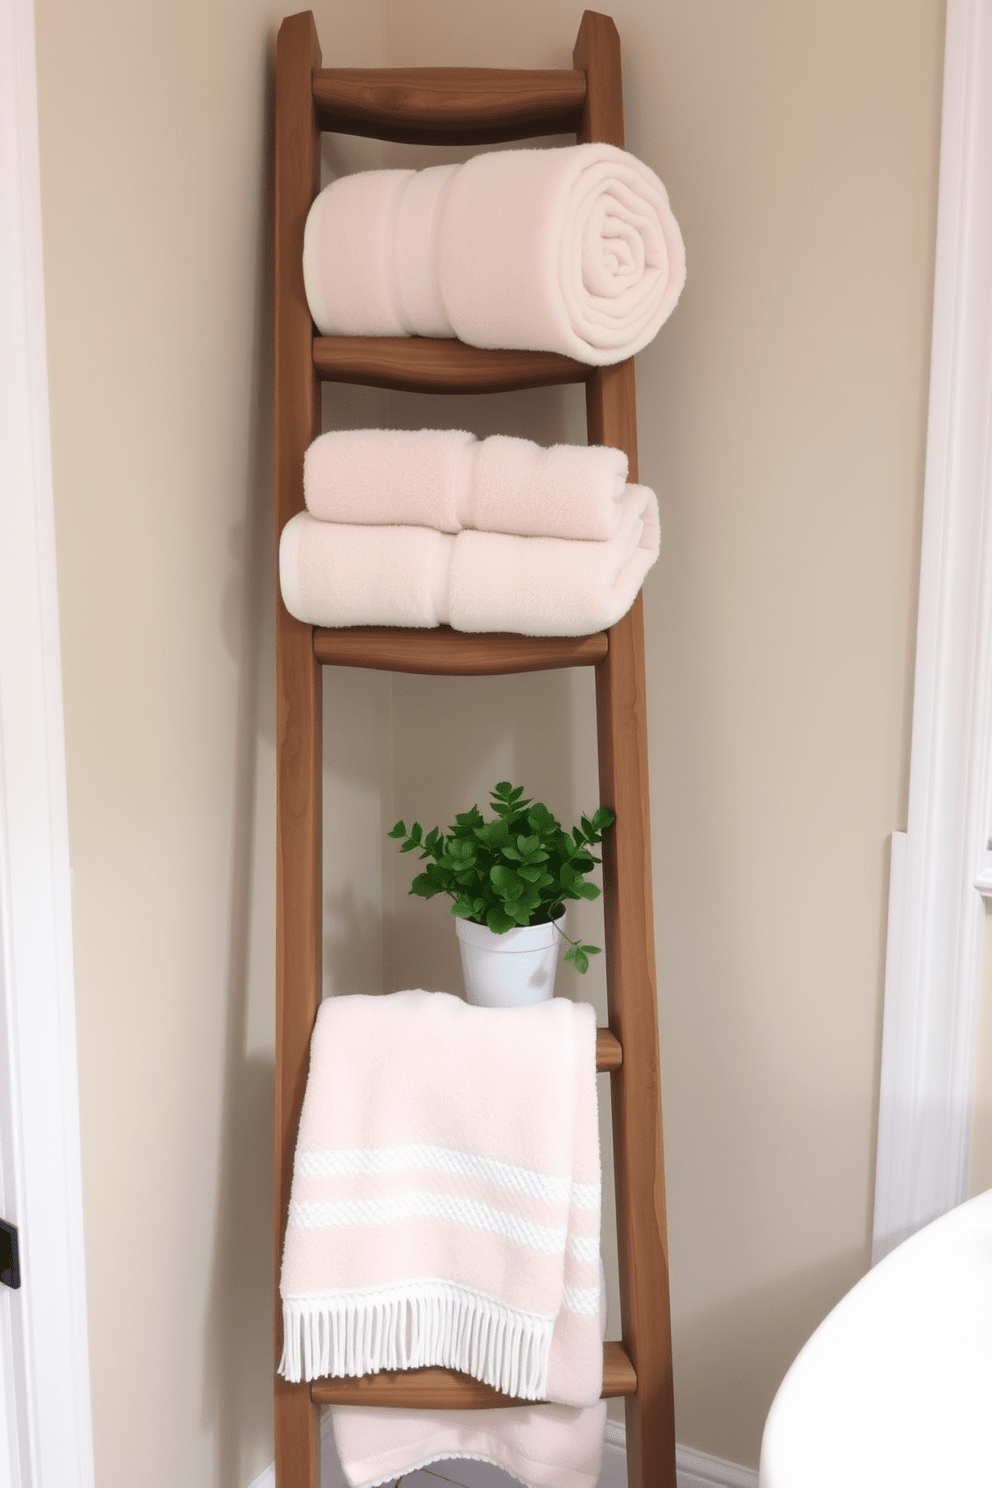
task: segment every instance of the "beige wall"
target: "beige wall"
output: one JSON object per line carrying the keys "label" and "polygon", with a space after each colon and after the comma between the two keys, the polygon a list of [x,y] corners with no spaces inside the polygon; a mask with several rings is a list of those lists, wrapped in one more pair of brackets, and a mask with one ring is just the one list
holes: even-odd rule
{"label": "beige wall", "polygon": [[[663,502],[664,547],[646,591],[656,903],[680,1441],[752,1465],[770,1396],[799,1343],[868,1262],[888,833],[905,822],[944,0],[617,0],[626,67],[628,144],[665,178],[688,245],[689,283],[676,315],[638,362],[641,467]],[[127,0],[36,0],[50,355],[78,989],[88,1276],[98,1483],[240,1488],[271,1458],[270,1175],[273,841],[270,228],[271,45],[279,8],[265,0],[206,0],[150,9]],[[506,773],[566,813],[595,801],[589,680],[555,675],[490,683],[390,680],[343,672],[328,677],[327,982],[332,989],[451,983],[458,971],[444,916],[405,898],[406,877],[380,836],[396,815],[444,820]],[[463,0],[382,0],[379,6],[320,4],[316,14],[327,62],[566,65],[581,6]],[[569,392],[486,405],[355,393],[329,400],[328,416],[343,423],[413,420],[581,439],[581,409]],[[352,144],[328,148],[330,170],[380,158]]]}

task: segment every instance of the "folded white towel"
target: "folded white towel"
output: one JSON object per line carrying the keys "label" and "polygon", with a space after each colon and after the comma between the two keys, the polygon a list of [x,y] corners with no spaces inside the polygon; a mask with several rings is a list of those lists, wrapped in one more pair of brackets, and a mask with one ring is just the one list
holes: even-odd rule
{"label": "folded white towel", "polygon": [[372,525],[422,525],[453,534],[467,528],[521,535],[603,540],[614,536],[621,526],[628,461],[623,451],[601,446],[557,445],[546,449],[527,439],[495,434],[481,441],[465,431],[360,429],[323,433],[308,447],[304,463],[304,493],[307,509],[319,520]]}
{"label": "folded white towel", "polygon": [[339,179],[318,195],[308,215],[304,241],[304,281],[312,315],[322,334],[455,336],[478,347],[553,350],[593,365],[612,364],[636,353],[651,341],[678,301],[685,278],[684,245],[663,184],[649,167],[614,145],[589,143],[554,149],[520,149],[479,154],[462,165],[359,173]]}
{"label": "folded white towel", "polygon": [[586,1407],[599,1401],[602,1383],[599,1156],[595,1064],[595,1016],[591,1007],[561,999],[514,1009],[476,1008],[448,994],[410,991],[383,997],[329,997],[318,1009],[299,1131],[281,1275],[284,1343],[280,1372],[293,1380],[432,1366],[450,1367],[523,1399]]}
{"label": "folded white towel", "polygon": [[551,636],[585,635],[613,626],[630,608],[660,550],[657,497],[647,487],[628,485],[621,500],[621,522],[616,535],[606,542],[515,536],[491,532],[465,531],[452,535],[417,526],[370,526],[318,521],[306,511],[293,516],[282,532],[279,557],[281,592],[289,613],[305,623],[328,627],[371,625],[430,628],[444,623],[464,632],[505,632]]}

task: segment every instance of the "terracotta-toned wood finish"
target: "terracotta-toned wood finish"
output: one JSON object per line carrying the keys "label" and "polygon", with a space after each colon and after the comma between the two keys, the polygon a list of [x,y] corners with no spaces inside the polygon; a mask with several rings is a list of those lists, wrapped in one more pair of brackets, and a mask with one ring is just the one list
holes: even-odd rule
{"label": "terracotta-toned wood finish", "polygon": [[608,653],[608,632],[580,637],[529,637],[513,634],[475,634],[455,631],[446,626],[428,630],[367,627],[313,630],[313,651],[320,663],[410,673],[452,675],[492,675],[596,664]]}
{"label": "terracotta-toned wood finish", "polygon": [[454,340],[417,337],[399,338],[318,337],[313,341],[313,362],[318,376],[322,382],[346,382],[410,392],[445,393],[491,393],[530,389],[542,386],[586,382],[591,368],[558,353],[481,349]]}
{"label": "terracotta-toned wood finish", "polygon": [[529,71],[475,68],[417,69],[320,69],[313,76],[313,93],[322,130],[373,136],[381,139],[432,144],[473,144],[576,132],[585,102],[586,80],[584,71]]}
{"label": "terracotta-toned wood finish", "polygon": [[[326,1379],[311,1386],[312,1399],[321,1404],[379,1405],[415,1409],[487,1409],[520,1407],[519,1398],[504,1395],[468,1376],[446,1369],[421,1369],[398,1372],[385,1372],[356,1379]],[[636,1374],[622,1346],[608,1342],[604,1346],[603,1385],[602,1398],[629,1396],[638,1388]]]}
{"label": "terracotta-toned wood finish", "polygon": [[[276,621],[277,837],[277,938],[275,1099],[276,1121],[275,1182],[276,1257],[278,1266],[288,1205],[294,1146],[305,1083],[309,1041],[320,993],[322,883],[321,878],[321,670],[313,655],[311,629],[295,621],[279,602]],[[275,500],[277,532],[302,505],[302,452],[319,431],[319,390],[310,353],[312,326],[302,280],[302,243],[306,214],[319,184],[319,136],[310,90],[311,71],[322,60],[312,18],[308,12],[283,21],[277,44],[275,343]],[[319,1488],[319,1416],[306,1387],[289,1385],[277,1375],[275,1390],[276,1471],[279,1488]],[[281,1352],[282,1327],[276,1276],[276,1354]]]}
{"label": "terracotta-toned wood finish", "polygon": [[[466,635],[450,631],[314,630],[297,625],[280,604],[277,630],[278,772],[277,1252],[281,1252],[294,1138],[307,1067],[308,1042],[320,989],[320,665],[327,664],[455,675],[480,675],[578,665],[595,666],[601,798],[617,811],[616,827],[604,840],[604,908],[610,1027],[597,1032],[597,1069],[611,1072],[623,1343],[604,1347],[604,1395],[626,1396],[628,1488],[675,1488],[675,1444],[652,908],[642,605],[639,598],[629,614],[606,634],[566,639]],[[280,31],[277,71],[276,467],[278,528],[302,504],[302,455],[317,431],[319,381],[347,381],[412,391],[498,391],[567,382],[585,382],[589,442],[623,447],[637,479],[636,396],[632,361],[599,370],[551,354],[480,351],[453,341],[313,337],[300,270],[304,216],[317,189],[318,127],[388,139],[480,141],[575,129],[578,139],[624,143],[619,37],[610,17],[586,11],[573,54],[575,71],[557,74],[451,69],[381,71],[322,69],[310,14],[289,18]],[[467,1408],[515,1403],[451,1371],[426,1370],[276,1389],[277,1479],[279,1488],[317,1488],[315,1403],[344,1401],[416,1408]]]}

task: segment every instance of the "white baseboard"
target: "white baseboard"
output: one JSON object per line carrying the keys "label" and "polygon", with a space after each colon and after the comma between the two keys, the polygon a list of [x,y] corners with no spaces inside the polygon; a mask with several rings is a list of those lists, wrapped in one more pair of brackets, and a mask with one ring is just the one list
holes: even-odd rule
{"label": "white baseboard", "polygon": [[678,1488],[758,1488],[758,1472],[688,1447],[676,1446],[676,1459]]}
{"label": "white baseboard", "polygon": [[[676,1446],[677,1488],[758,1488],[758,1472],[687,1447]],[[622,1424],[608,1419],[605,1430],[603,1460],[598,1488],[627,1488],[626,1465],[625,1432]],[[329,1413],[325,1413],[322,1425],[323,1468],[322,1475],[322,1488],[348,1488],[335,1453]],[[249,1484],[247,1488],[276,1488],[274,1463],[270,1465]],[[492,1472],[492,1488],[506,1488],[513,1480],[493,1467]],[[479,1472],[479,1464],[473,1462],[474,1480],[482,1488],[482,1476]]]}

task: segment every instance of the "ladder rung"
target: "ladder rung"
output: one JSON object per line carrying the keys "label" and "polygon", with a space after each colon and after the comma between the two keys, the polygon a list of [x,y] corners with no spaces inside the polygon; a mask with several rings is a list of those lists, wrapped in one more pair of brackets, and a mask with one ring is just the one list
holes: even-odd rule
{"label": "ladder rung", "polygon": [[611,1072],[619,1069],[622,1063],[623,1053],[621,1044],[608,1028],[598,1028],[596,1044],[596,1067],[598,1072]]}
{"label": "ladder rung", "polygon": [[524,635],[458,632],[444,626],[431,629],[409,629],[386,627],[313,629],[313,651],[319,663],[423,674],[456,675],[495,675],[597,664],[604,659],[610,646],[607,631],[580,637],[529,637]]}
{"label": "ladder rung", "polygon": [[[424,1410],[443,1409],[483,1409],[520,1406],[526,1403],[515,1397],[506,1396],[470,1377],[451,1370],[430,1368],[405,1371],[386,1371],[356,1379],[321,1379],[310,1386],[311,1399],[318,1404],[353,1404]],[[602,1399],[634,1395],[637,1387],[636,1372],[622,1345],[618,1343],[605,1343],[604,1347]]]}
{"label": "ladder rung", "polygon": [[344,382],[410,392],[475,394],[511,391],[544,386],[586,382],[594,368],[556,352],[479,349],[451,338],[407,337],[314,337],[312,363],[322,382]]}
{"label": "ladder rung", "polygon": [[387,140],[438,144],[479,143],[576,132],[580,125],[586,93],[586,74],[579,70],[517,70],[476,68],[407,68],[399,69],[314,69],[312,76],[314,101],[320,129]]}

